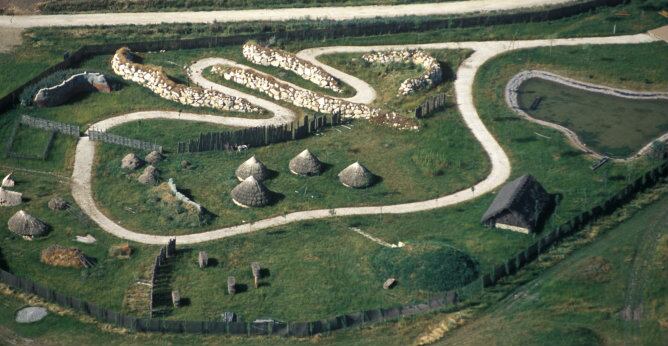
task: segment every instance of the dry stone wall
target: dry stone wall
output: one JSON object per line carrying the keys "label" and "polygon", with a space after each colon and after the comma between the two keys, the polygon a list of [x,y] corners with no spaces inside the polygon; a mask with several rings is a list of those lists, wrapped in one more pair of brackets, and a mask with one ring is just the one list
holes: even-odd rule
{"label": "dry stone wall", "polygon": [[362,59],[370,63],[388,64],[393,63],[412,64],[424,67],[424,74],[419,77],[405,80],[399,87],[399,95],[407,95],[415,92],[419,90],[428,89],[442,82],[443,78],[443,72],[441,67],[437,60],[426,52],[422,50],[405,49],[403,50],[385,51],[368,53],[363,55]]}
{"label": "dry stone wall", "polygon": [[337,114],[346,118],[360,118],[367,119],[404,130],[406,129],[417,130],[418,126],[415,121],[399,115],[393,112],[387,113],[379,109],[362,104],[353,103],[345,100],[326,96],[307,90],[299,89],[285,83],[280,82],[272,78],[249,69],[239,68],[233,68],[217,65],[212,68],[212,72],[221,75],[226,79],[254,90],[260,91],[276,100],[286,101],[298,107],[304,108],[326,114]]}
{"label": "dry stone wall", "polygon": [[248,112],[260,112],[260,109],[254,106],[244,99],[239,98],[216,91],[182,85],[170,80],[161,68],[148,65],[139,64],[132,61],[133,55],[128,48],[119,48],[113,57],[111,63],[113,71],[126,80],[130,80],[146,87],[161,97],[173,101],[186,105],[197,107],[206,107],[225,111]]}
{"label": "dry stone wall", "polygon": [[82,73],[73,75],[61,83],[51,87],[40,89],[36,94],[33,101],[37,106],[44,107],[51,107],[60,105],[66,102],[71,98],[81,93],[97,91],[107,93],[111,92],[111,89],[103,74],[97,73],[90,73],[84,72]]}
{"label": "dry stone wall", "polygon": [[339,93],[342,91],[339,81],[323,69],[297,57],[295,55],[285,51],[261,46],[252,42],[247,42],[242,49],[244,57],[255,64],[266,66],[273,66],[292,71],[301,77],[312,82],[320,87],[332,90]]}

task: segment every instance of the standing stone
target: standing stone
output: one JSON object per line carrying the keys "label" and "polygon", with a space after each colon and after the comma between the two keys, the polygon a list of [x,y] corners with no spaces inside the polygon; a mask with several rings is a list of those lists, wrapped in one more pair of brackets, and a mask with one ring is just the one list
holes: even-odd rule
{"label": "standing stone", "polygon": [[396,283],[396,279],[394,278],[389,278],[384,282],[383,287],[383,289],[387,289],[385,290],[392,288]]}
{"label": "standing stone", "polygon": [[200,268],[203,269],[207,267],[208,265],[208,256],[207,252],[203,251],[200,251],[198,257],[198,263]]}
{"label": "standing stone", "polygon": [[235,277],[231,276],[229,278],[228,276],[227,282],[228,294],[233,295],[236,293],[236,282]]}
{"label": "standing stone", "polygon": [[180,295],[178,290],[174,290],[176,291],[172,291],[171,295],[174,308],[178,308],[180,305],[180,299],[181,301]]}

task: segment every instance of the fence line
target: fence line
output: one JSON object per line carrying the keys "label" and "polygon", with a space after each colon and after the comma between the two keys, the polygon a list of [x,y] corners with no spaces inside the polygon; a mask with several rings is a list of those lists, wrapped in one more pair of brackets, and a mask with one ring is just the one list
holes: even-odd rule
{"label": "fence line", "polygon": [[267,126],[248,128],[230,131],[211,133],[204,133],[200,134],[199,138],[193,139],[186,142],[178,142],[177,147],[177,153],[192,153],[208,151],[221,151],[236,150],[239,146],[257,147],[275,143],[304,138],[327,127],[341,124],[343,120],[341,116],[336,114],[330,115],[314,114],[311,118],[305,116],[300,126],[300,122],[295,122],[288,125],[276,126]]}
{"label": "fence line", "polygon": [[20,119],[20,123],[27,126],[44,130],[51,131],[55,131],[60,133],[78,138],[80,135],[80,130],[79,126],[75,125],[67,124],[49,120],[40,118],[33,117],[26,115],[22,115]]}
{"label": "fence line", "polygon": [[157,151],[161,153],[163,152],[162,146],[156,144],[135,139],[132,139],[117,135],[111,134],[104,132],[93,130],[88,130],[89,139],[92,141],[99,141],[107,143],[119,145],[142,150],[149,151]]}
{"label": "fence line", "polygon": [[414,114],[416,118],[423,118],[427,116],[433,112],[440,109],[445,106],[446,102],[446,94],[440,93],[435,95],[431,96],[422,103],[422,104],[415,108]]}

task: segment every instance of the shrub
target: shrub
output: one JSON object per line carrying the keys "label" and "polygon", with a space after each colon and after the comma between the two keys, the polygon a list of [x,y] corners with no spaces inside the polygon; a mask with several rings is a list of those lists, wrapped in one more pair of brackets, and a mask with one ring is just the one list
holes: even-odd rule
{"label": "shrub", "polygon": [[409,244],[399,249],[382,248],[371,257],[372,264],[380,280],[384,280],[390,277],[395,277],[401,285],[413,289],[432,291],[444,291],[463,286],[472,281],[478,276],[478,264],[466,253],[442,242],[430,241]]}

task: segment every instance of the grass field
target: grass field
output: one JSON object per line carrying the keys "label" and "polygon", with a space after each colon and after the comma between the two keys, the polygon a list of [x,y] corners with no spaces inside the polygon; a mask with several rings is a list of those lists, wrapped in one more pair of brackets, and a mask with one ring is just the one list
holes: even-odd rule
{"label": "grass field", "polygon": [[[578,251],[531,283],[523,287],[501,302],[486,315],[450,335],[442,343],[446,345],[477,345],[492,338],[500,344],[515,345],[538,344],[563,345],[605,345],[612,344],[663,345],[668,341],[666,332],[668,308],[665,303],[665,298],[668,293],[668,282],[664,279],[668,273],[666,262],[668,258],[668,220],[665,211],[668,206],[668,196],[664,196],[661,200],[640,211],[626,222],[608,231],[593,244]],[[621,316],[627,306],[642,311],[640,320],[626,320]]]}
{"label": "grass field", "polygon": [[[624,158],[632,155],[647,144],[668,131],[668,100],[640,100],[628,99],[577,89],[558,83],[536,78],[524,82],[520,87],[517,100],[524,111],[536,118],[559,124],[575,131],[584,142],[588,146],[596,151],[614,157]],[[538,108],[534,110],[529,109],[537,97],[543,98]]]}

